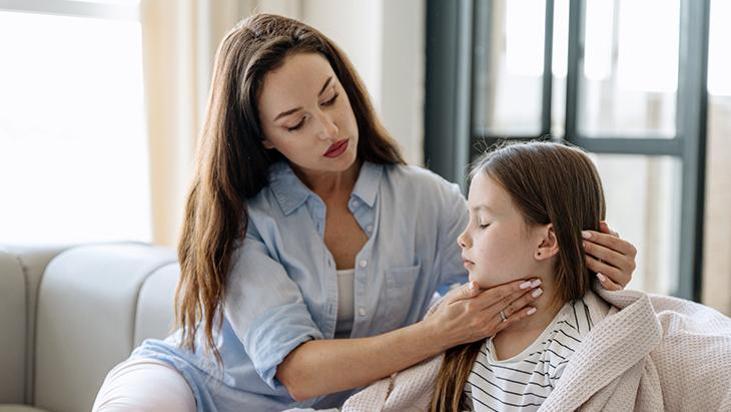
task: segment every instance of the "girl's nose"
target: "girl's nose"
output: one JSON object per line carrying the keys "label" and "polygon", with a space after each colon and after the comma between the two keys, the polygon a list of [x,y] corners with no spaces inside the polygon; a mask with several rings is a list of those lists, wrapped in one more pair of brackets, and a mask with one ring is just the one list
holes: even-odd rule
{"label": "girl's nose", "polygon": [[469,237],[466,229],[458,236],[457,241],[458,245],[462,248],[468,248],[470,243]]}

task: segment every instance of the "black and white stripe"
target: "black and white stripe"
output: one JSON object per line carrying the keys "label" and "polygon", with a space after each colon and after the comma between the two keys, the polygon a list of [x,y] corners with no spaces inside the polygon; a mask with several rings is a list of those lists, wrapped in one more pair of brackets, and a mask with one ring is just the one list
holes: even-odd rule
{"label": "black and white stripe", "polygon": [[464,395],[468,404],[476,411],[493,411],[516,410],[530,411],[537,410],[543,402],[550,394],[572,355],[580,345],[583,336],[590,332],[593,326],[588,307],[582,299],[565,304],[545,330],[534,342],[513,358],[505,360],[497,360],[494,355],[494,347],[491,339],[487,339],[476,359],[464,390]]}

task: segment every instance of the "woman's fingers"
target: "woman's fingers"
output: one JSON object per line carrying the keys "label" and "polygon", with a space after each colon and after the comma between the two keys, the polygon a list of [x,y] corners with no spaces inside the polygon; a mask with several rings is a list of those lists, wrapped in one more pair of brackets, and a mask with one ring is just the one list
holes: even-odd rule
{"label": "woman's fingers", "polygon": [[602,233],[594,231],[586,230],[582,231],[582,235],[586,241],[599,245],[617,252],[617,253],[631,257],[633,260],[637,253],[636,248],[630,243],[611,234]]}
{"label": "woman's fingers", "polygon": [[601,232],[604,233],[609,234],[613,236],[618,238],[620,237],[618,233],[610,228],[606,221],[600,221],[600,223],[599,227]]}
{"label": "woman's fingers", "polygon": [[608,277],[601,273],[597,273],[597,277],[601,284],[604,288],[611,291],[615,291],[622,290],[623,286],[616,283],[609,279]]}
{"label": "woman's fingers", "polygon": [[597,276],[603,286],[609,290],[620,290],[631,280],[631,272],[626,272],[603,261],[599,260],[592,256],[588,255],[586,257],[587,268],[597,273]]}
{"label": "woman's fingers", "polygon": [[543,294],[543,290],[538,287],[537,288],[525,291],[519,296],[510,302],[500,301],[485,309],[486,316],[498,316],[499,319],[501,310],[504,317],[508,318],[517,312],[518,312],[529,305]]}
{"label": "woman's fingers", "polygon": [[462,300],[470,299],[478,295],[481,291],[477,284],[474,281],[470,281],[462,285],[449,291],[444,297],[442,302],[447,304]]}
{"label": "woman's fingers", "polygon": [[495,314],[523,296],[528,292],[537,287],[542,283],[539,279],[533,279],[531,280],[521,280],[515,281],[501,285],[482,291],[474,300],[478,310],[483,310],[495,306],[499,308]]}
{"label": "woman's fingers", "polygon": [[634,268],[634,258],[628,255],[621,254],[617,251],[601,245],[587,241],[584,241],[584,249],[587,254],[601,261],[617,268],[631,272]]}
{"label": "woman's fingers", "polygon": [[635,247],[627,241],[617,238],[612,235],[591,231],[584,231],[582,234],[586,240],[582,243],[586,252],[586,264],[589,269],[607,276],[611,282],[617,285],[621,288],[628,284],[636,267],[635,257],[637,252]]}
{"label": "woman's fingers", "polygon": [[527,306],[507,317],[505,321],[500,320],[500,322],[495,325],[493,335],[501,331],[506,328],[512,324],[536,313],[537,309],[531,306]]}

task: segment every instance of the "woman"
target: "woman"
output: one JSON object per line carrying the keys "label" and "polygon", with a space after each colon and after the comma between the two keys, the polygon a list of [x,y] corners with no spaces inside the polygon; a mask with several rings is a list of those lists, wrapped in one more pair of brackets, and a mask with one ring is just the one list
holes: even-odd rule
{"label": "woman", "polygon": [[[458,187],[421,168],[405,166],[397,147],[376,118],[363,86],[345,55],[320,32],[298,21],[271,15],[257,15],[243,21],[224,38],[218,50],[205,123],[179,247],[181,275],[176,296],[176,313],[180,330],[165,341],[147,341],[109,374],[95,402],[95,410],[130,405],[145,410],[280,410],[288,407],[337,406],[354,389],[410,366],[458,344],[480,340],[533,313],[531,304],[540,294],[536,279],[524,279],[485,291],[461,287],[429,317],[421,322],[437,286],[462,279],[466,276],[455,239],[468,221],[467,208]],[[608,288],[619,288],[628,282],[634,267],[634,247],[607,234],[595,231],[588,264],[609,277],[604,280]],[[144,382],[156,382],[154,391]]]}

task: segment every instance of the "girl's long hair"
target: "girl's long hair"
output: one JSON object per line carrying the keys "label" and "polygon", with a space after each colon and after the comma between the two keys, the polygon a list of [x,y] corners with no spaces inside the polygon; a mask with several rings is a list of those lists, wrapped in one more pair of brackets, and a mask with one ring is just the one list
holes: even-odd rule
{"label": "girl's long hair", "polygon": [[181,330],[181,345],[195,352],[198,329],[203,328],[203,346],[213,352],[218,362],[222,362],[220,353],[215,345],[214,332],[222,320],[224,294],[232,253],[236,247],[241,247],[248,223],[247,200],[257,194],[268,182],[269,167],[275,162],[285,160],[277,151],[264,149],[257,103],[265,75],[283,64],[285,58],[296,53],[317,53],[324,57],[330,64],[348,96],[357,122],[359,136],[358,159],[383,164],[404,164],[397,146],[376,117],[365,88],[345,54],[329,39],[317,30],[296,20],[270,14],[258,14],[243,20],[224,37],[217,51],[203,129],[197,149],[195,171],[187,198],[178,252],[181,273],[175,295],[175,323]]}
{"label": "girl's long hair", "polygon": [[[509,144],[487,153],[475,163],[471,177],[483,172],[503,186],[528,225],[553,225],[559,247],[554,269],[557,299],[561,303],[581,298],[589,288],[594,273],[586,267],[581,230],[598,230],[599,222],[605,218],[605,201],[600,177],[591,159],[580,149],[556,143],[544,142]],[[457,411],[465,409],[463,391],[475,360],[484,341],[478,341],[448,349],[437,377],[437,381],[431,404],[430,411]]]}

